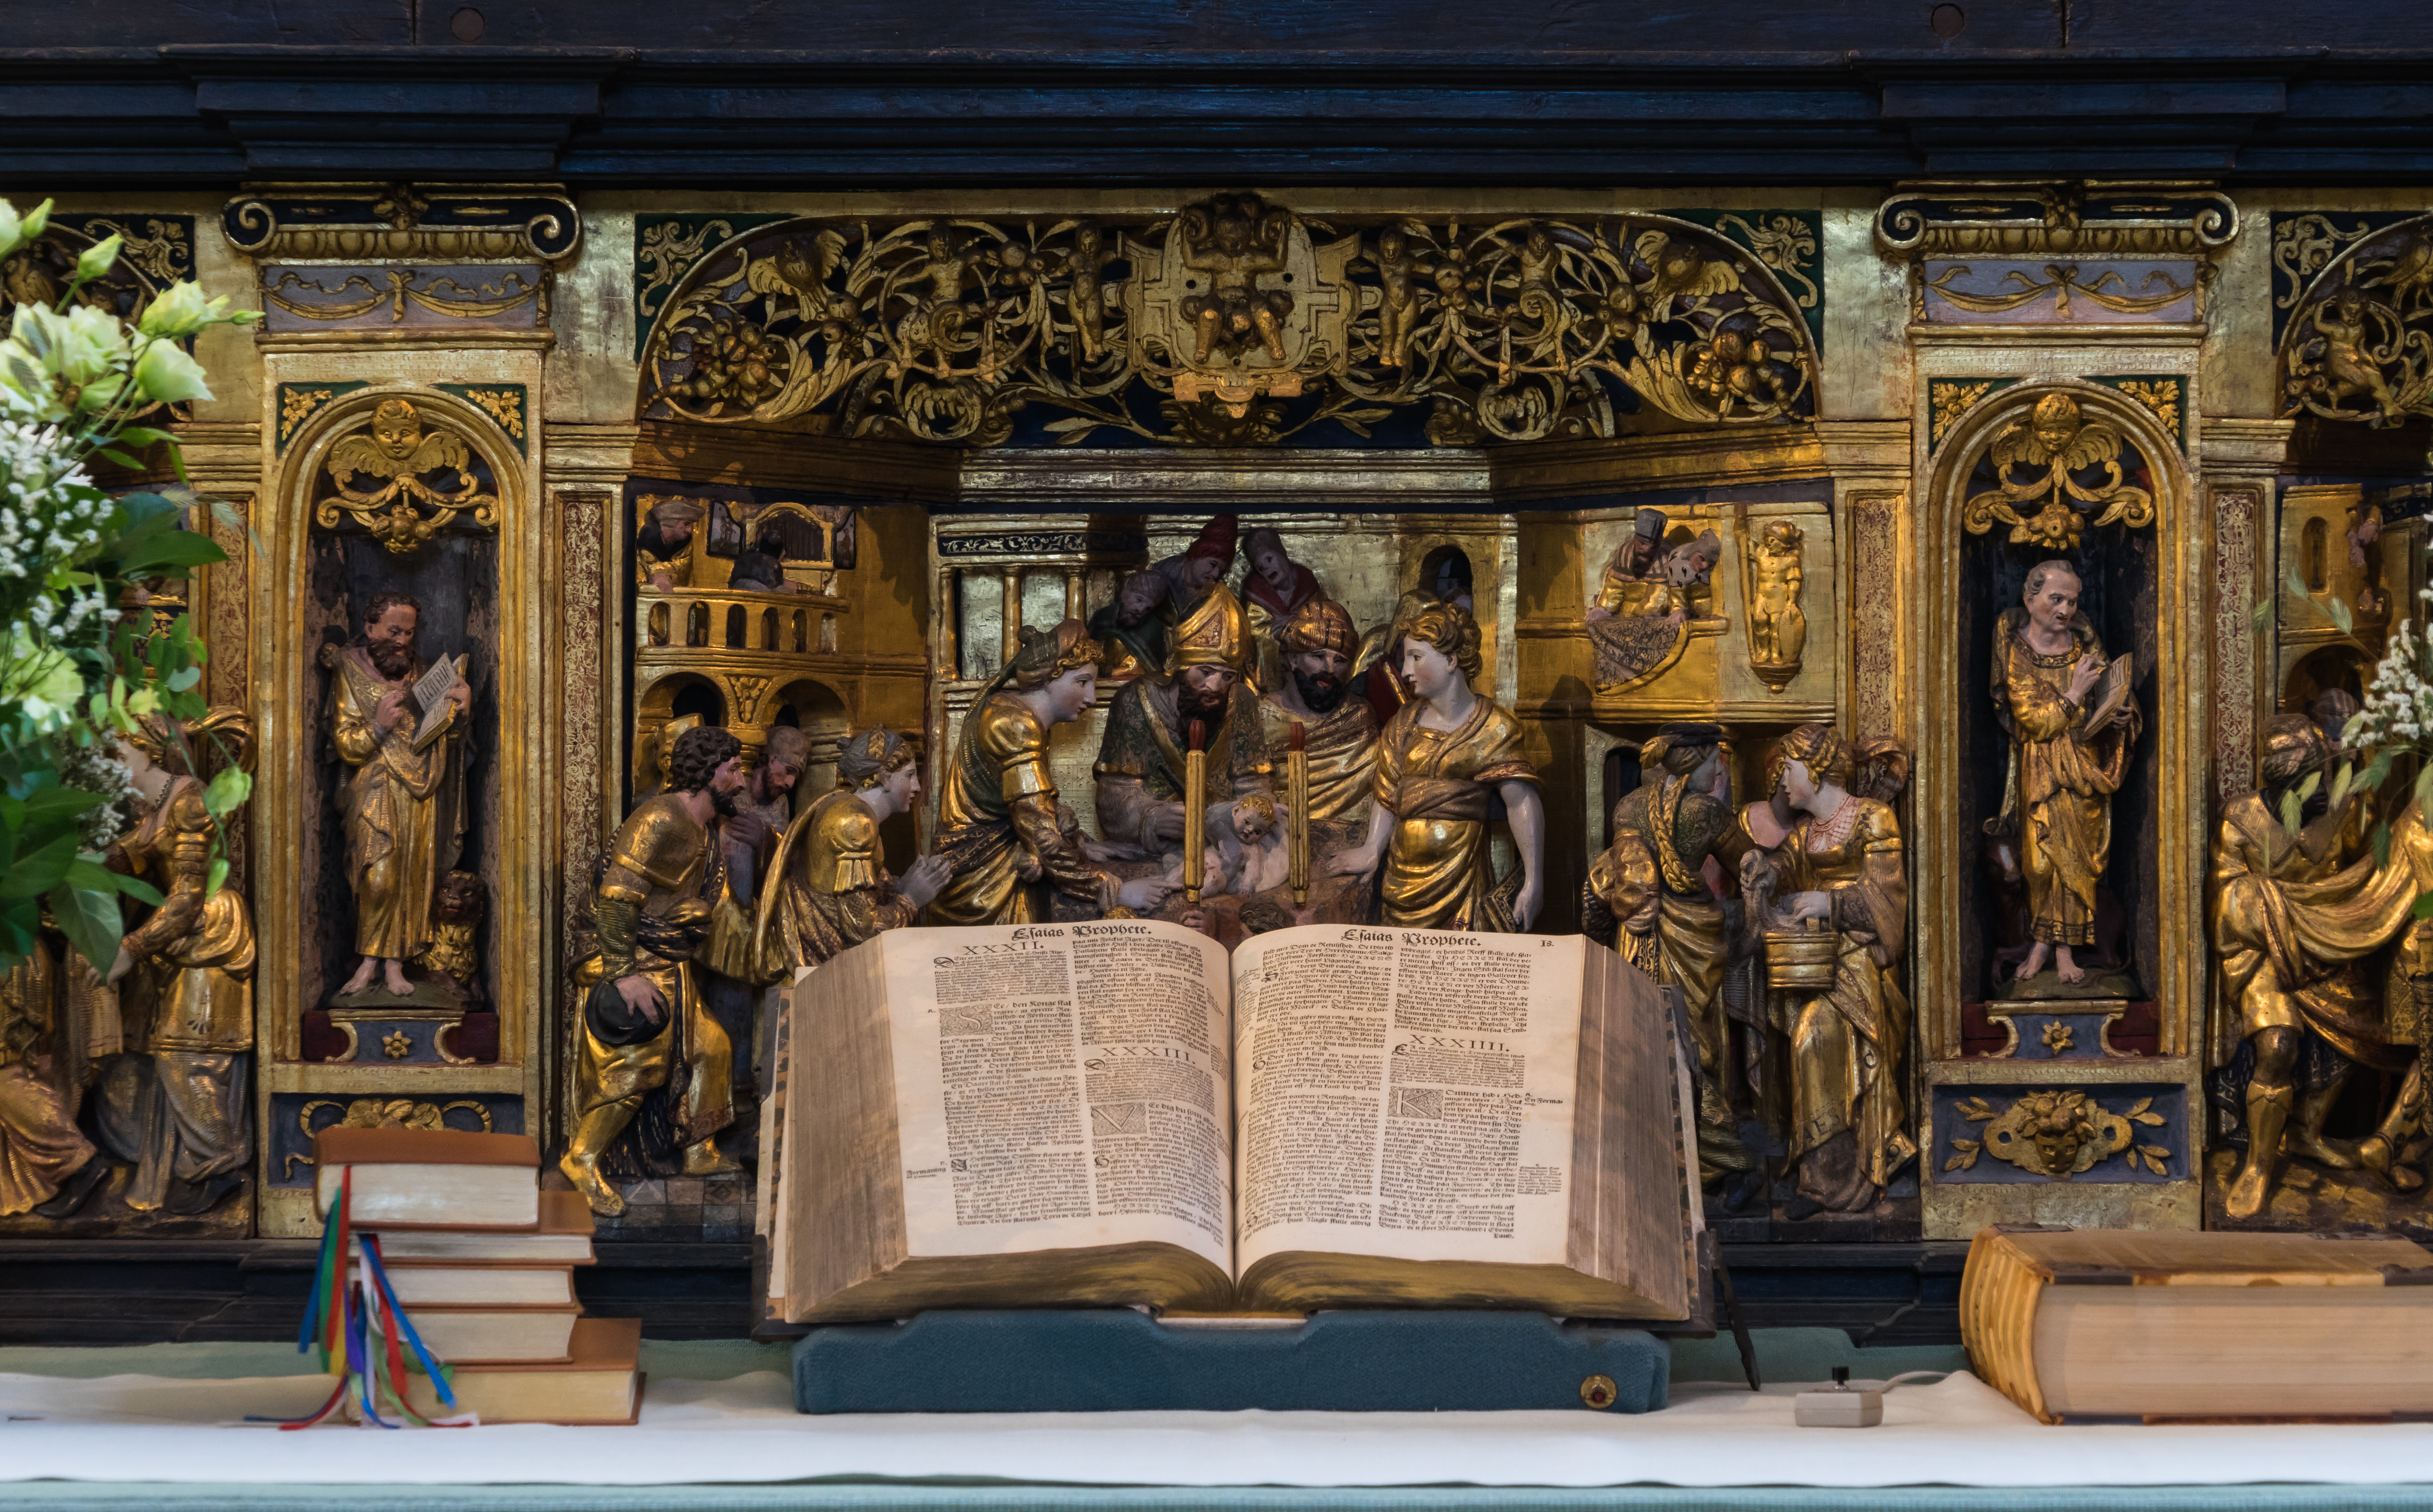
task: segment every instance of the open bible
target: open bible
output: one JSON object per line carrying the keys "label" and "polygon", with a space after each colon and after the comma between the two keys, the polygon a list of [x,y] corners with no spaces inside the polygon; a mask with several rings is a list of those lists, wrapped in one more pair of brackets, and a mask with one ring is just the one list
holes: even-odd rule
{"label": "open bible", "polygon": [[1306,926],[1255,936],[1232,955],[1198,932],[1156,921],[892,930],[809,973],[792,987],[778,1036],[778,1081],[763,1120],[760,1227],[767,1248],[767,1323],[885,1319],[936,1307],[1141,1305],[1166,1312],[1303,1312],[1343,1306],[1513,1307],[1584,1317],[1678,1320],[1698,1311],[1697,1203],[1687,1062],[1668,996],[1617,955],[1582,938]]}

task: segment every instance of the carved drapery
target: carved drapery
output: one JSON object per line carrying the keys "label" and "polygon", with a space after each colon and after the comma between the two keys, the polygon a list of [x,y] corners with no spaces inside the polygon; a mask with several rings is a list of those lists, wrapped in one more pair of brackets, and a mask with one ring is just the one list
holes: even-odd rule
{"label": "carved drapery", "polygon": [[1633,412],[1664,426],[1766,423],[1812,416],[1816,363],[1809,319],[1771,266],[1795,271],[1795,248],[1762,239],[1754,252],[1693,222],[1659,215],[1564,218],[1308,216],[1247,195],[1219,197],[1162,217],[786,221],[751,229],[702,259],[667,297],[645,348],[641,416],[717,424],[789,422],[807,431],[986,447],[1010,440],[1026,407],[1053,410],[1045,437],[1068,445],[1107,431],[1184,445],[1270,445],[1324,423],[1363,436],[1403,410],[1422,410],[1426,440],[1438,445],[1618,434]]}

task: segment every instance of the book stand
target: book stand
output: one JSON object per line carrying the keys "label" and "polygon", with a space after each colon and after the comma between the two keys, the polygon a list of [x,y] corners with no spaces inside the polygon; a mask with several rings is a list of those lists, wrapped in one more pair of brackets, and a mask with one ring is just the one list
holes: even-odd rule
{"label": "book stand", "polygon": [[796,1408],[806,1414],[1198,1410],[1463,1411],[1560,1408],[1642,1413],[1667,1405],[1670,1346],[1644,1330],[1614,1324],[1562,1322],[1532,1312],[1324,1311],[1304,1320],[1254,1318],[1163,1321],[1129,1308],[1096,1309],[924,1312],[904,1322],[816,1326],[795,1345],[792,1368]]}

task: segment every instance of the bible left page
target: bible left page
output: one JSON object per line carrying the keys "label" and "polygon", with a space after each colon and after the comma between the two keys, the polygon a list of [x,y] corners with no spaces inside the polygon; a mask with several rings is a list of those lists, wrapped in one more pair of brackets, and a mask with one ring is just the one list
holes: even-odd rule
{"label": "bible left page", "polygon": [[1195,931],[1153,920],[897,930],[884,934],[908,1242],[915,1256],[976,1256],[1155,1241],[1170,1243],[1232,1274],[1228,959],[1222,947]]}

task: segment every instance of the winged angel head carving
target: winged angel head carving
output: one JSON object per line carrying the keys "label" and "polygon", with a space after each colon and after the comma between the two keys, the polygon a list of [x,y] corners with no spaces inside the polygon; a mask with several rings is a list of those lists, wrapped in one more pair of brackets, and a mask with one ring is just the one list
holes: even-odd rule
{"label": "winged angel head carving", "polygon": [[2151,524],[2154,515],[2150,492],[2128,484],[2120,460],[2125,443],[2122,434],[2106,420],[2087,418],[2074,398],[2054,392],[2039,399],[2031,412],[2006,425],[1990,445],[1987,456],[1999,486],[1970,497],[1964,505],[1963,525],[1971,534],[1984,534],[1998,521],[2012,525],[2009,540],[2050,552],[2075,552],[2085,528],[2123,521],[2134,528]]}
{"label": "winged angel head carving", "polygon": [[[483,528],[495,528],[496,497],[484,491],[472,468],[473,455],[465,441],[451,431],[427,428],[412,401],[395,397],[380,403],[368,427],[337,439],[323,467],[333,488],[315,510],[318,522],[327,529],[350,517],[391,552],[402,554],[416,550],[462,513]],[[380,481],[380,486],[361,491],[353,485],[362,477]],[[454,478],[454,488],[434,486],[434,478]]]}

